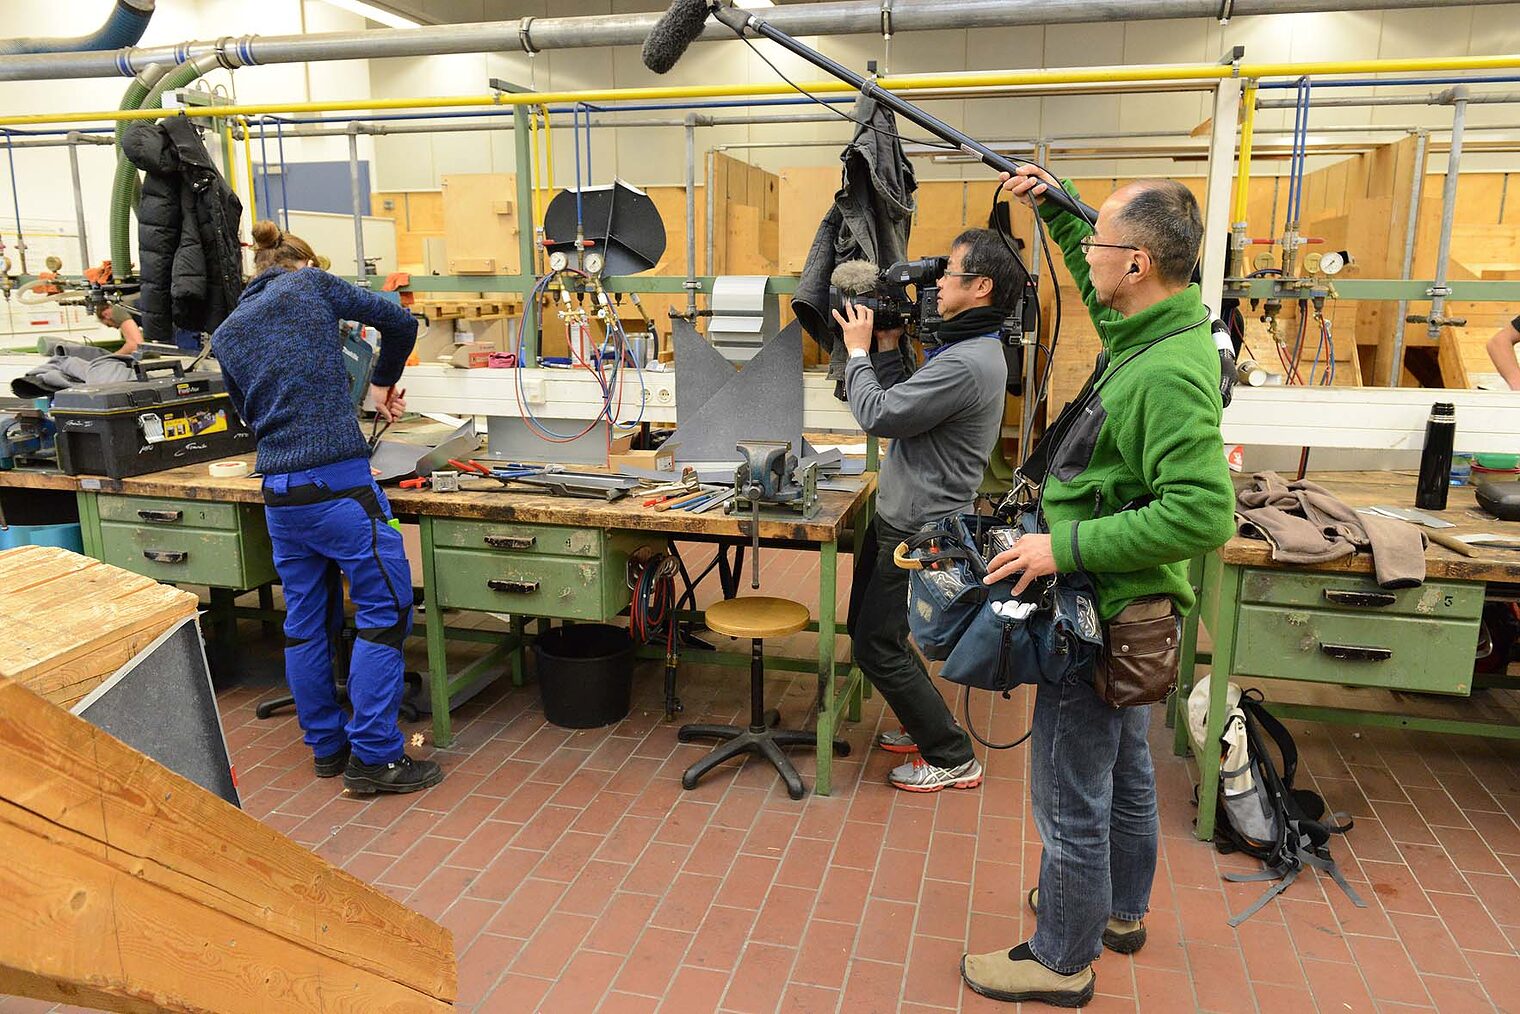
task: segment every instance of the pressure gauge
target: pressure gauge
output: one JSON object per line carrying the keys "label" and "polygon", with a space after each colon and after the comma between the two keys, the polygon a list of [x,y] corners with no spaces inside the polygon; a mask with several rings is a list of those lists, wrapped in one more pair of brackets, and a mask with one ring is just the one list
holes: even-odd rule
{"label": "pressure gauge", "polygon": [[552,270],[557,272],[564,271],[568,266],[568,257],[566,253],[562,251],[553,251],[549,257],[549,266]]}
{"label": "pressure gauge", "polygon": [[1325,252],[1320,259],[1320,272],[1328,276],[1336,275],[1346,267],[1347,260],[1344,254],[1339,252]]}
{"label": "pressure gauge", "polygon": [[604,258],[602,254],[593,251],[585,254],[584,261],[584,265],[587,272],[594,275],[600,274],[604,267]]}

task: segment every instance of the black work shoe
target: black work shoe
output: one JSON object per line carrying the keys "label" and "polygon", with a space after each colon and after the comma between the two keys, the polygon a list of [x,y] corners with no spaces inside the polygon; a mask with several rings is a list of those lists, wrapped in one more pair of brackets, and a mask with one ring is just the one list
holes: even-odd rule
{"label": "black work shoe", "polygon": [[351,756],[344,771],[344,787],[353,794],[366,795],[377,793],[407,793],[421,790],[438,784],[443,778],[443,771],[436,762],[429,760],[415,760],[404,754],[398,760],[384,764],[368,765],[361,762],[357,756]]}
{"label": "black work shoe", "polygon": [[343,774],[350,757],[351,749],[347,744],[337,752],[327,757],[314,757],[314,770],[317,778],[331,778]]}
{"label": "black work shoe", "polygon": [[[1142,921],[1133,921],[1121,920],[1111,916],[1106,923],[1102,936],[1102,942],[1105,947],[1119,954],[1134,954],[1142,948],[1146,941],[1146,930]],[[1030,890],[1027,895],[1027,902],[1031,911],[1038,916],[1038,887]]]}

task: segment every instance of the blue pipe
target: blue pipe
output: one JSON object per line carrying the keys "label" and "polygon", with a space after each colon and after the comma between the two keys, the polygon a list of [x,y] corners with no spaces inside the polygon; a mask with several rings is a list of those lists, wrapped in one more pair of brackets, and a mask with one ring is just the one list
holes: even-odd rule
{"label": "blue pipe", "polygon": [[[1366,87],[1400,85],[1445,85],[1499,83],[1520,83],[1520,76],[1512,75],[1404,78],[1370,78],[1317,80],[1316,87]],[[1279,81],[1262,81],[1258,87],[1263,90],[1297,88],[1297,79]]]}
{"label": "blue pipe", "polygon": [[112,134],[116,131],[114,127],[83,128],[43,130],[32,130],[4,127],[0,127],[0,133],[22,137],[64,136],[70,133],[91,134]]}
{"label": "blue pipe", "polygon": [[153,12],[153,0],[117,0],[116,6],[99,29],[89,35],[64,38],[20,38],[0,39],[0,56],[111,50],[135,46],[142,38]]}
{"label": "blue pipe", "polygon": [[281,211],[284,228],[289,231],[287,179],[285,157],[283,146],[283,126],[276,122],[277,134],[277,149],[281,172],[280,177],[282,199],[281,204]]}

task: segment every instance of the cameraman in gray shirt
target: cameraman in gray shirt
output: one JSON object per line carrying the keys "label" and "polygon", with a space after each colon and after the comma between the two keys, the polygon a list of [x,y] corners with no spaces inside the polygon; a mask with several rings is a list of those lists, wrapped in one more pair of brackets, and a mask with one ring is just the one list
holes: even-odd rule
{"label": "cameraman in gray shirt", "polygon": [[920,755],[890,771],[889,784],[906,791],[926,792],[979,786],[984,776],[969,739],[935,687],[919,654],[908,644],[907,573],[892,562],[895,546],[927,524],[972,508],[976,492],[1002,424],[1008,368],[998,333],[1023,284],[1019,264],[1001,237],[988,229],[964,231],[952,244],[948,268],[939,284],[940,344],[928,350],[925,362],[907,378],[889,365],[897,356],[871,356],[873,337],[880,351],[896,350],[898,329],[877,331],[872,309],[847,302],[844,314],[833,312],[849,352],[844,383],[852,415],[866,433],[891,440],[880,471],[876,517],[856,557],[848,624],[856,662],[896,715],[904,731],[883,733],[878,745],[891,752]]}

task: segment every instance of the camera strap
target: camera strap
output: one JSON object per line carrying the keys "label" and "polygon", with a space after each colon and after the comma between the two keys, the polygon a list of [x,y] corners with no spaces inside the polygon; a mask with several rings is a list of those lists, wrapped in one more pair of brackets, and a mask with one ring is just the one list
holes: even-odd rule
{"label": "camera strap", "polygon": [[1077,395],[1065,406],[1015,471],[1015,493],[1021,486],[1038,487],[1043,485],[1051,460],[1073,424],[1105,384],[1122,369],[1151,349],[1168,339],[1209,323],[1209,317],[1181,327],[1150,341],[1140,349],[1122,359],[1110,371],[1106,349],[1099,354],[1092,372]]}

